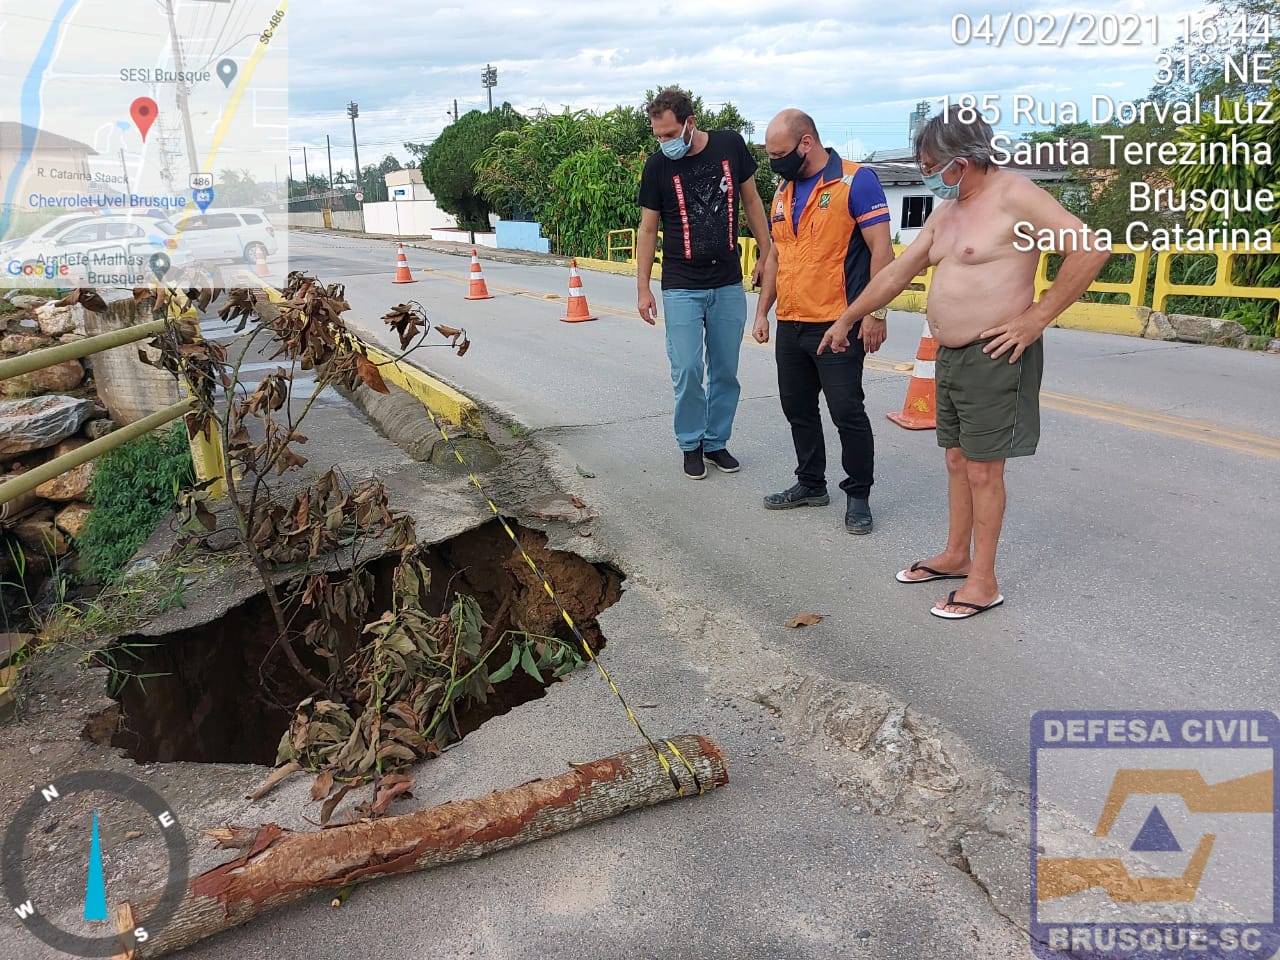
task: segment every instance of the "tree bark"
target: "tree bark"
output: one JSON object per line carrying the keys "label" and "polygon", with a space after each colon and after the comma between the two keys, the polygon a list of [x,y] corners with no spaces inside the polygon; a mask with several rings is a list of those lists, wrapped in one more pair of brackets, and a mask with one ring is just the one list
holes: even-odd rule
{"label": "tree bark", "polygon": [[[137,904],[122,903],[117,912],[118,926],[130,947],[118,955],[118,960],[145,960],[166,955],[325,888],[334,891],[385,876],[412,872],[474,858],[678,797],[670,777],[648,746],[576,766],[567,773],[482,797],[444,804],[406,815],[359,822],[316,832],[296,833],[270,823],[242,833],[247,841],[244,855],[192,879],[173,919],[163,929],[149,930],[149,940],[134,944],[130,931],[143,924],[159,900],[159,893]],[[694,770],[704,790],[728,783],[726,759],[711,739],[688,734],[672,741]],[[687,797],[699,793],[688,769],[658,741]]]}

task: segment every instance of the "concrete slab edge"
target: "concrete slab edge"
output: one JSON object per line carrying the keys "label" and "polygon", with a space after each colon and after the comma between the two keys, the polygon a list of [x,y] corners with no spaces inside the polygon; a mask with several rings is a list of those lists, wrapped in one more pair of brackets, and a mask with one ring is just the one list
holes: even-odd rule
{"label": "concrete slab edge", "polygon": [[383,379],[407,392],[435,414],[462,428],[473,436],[488,438],[479,406],[473,400],[442,381],[402,361],[398,361],[375,347],[369,346],[367,350],[368,359],[379,365]]}

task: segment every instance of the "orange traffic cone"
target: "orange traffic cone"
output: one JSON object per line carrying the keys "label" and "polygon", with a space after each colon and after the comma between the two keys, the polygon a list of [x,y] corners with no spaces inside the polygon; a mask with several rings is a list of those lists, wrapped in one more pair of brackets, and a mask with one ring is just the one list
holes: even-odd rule
{"label": "orange traffic cone", "polygon": [[397,243],[397,271],[393,283],[399,284],[416,282],[416,279],[412,276],[403,247],[403,243]]}
{"label": "orange traffic cone", "polygon": [[473,247],[470,271],[469,291],[465,299],[474,300],[489,299],[493,298],[487,289],[482,269],[476,250]]}
{"label": "orange traffic cone", "polygon": [[590,314],[579,273],[576,264],[576,259],[571,259],[569,289],[566,315],[560,318],[563,322],[580,322],[596,320],[595,316]]}
{"label": "orange traffic cone", "polygon": [[935,364],[937,353],[937,345],[926,320],[902,412],[887,414],[890,420],[907,429],[917,430],[936,429],[936,395]]}
{"label": "orange traffic cone", "polygon": [[270,276],[270,271],[268,267],[264,248],[260,244],[256,249],[256,259],[254,271],[256,276],[260,278],[266,278]]}

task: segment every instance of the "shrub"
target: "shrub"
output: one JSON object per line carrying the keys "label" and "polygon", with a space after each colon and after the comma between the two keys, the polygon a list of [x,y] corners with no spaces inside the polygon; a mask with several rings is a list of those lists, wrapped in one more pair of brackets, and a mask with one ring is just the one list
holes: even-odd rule
{"label": "shrub", "polygon": [[110,583],[154,530],[161,519],[176,502],[179,489],[194,482],[194,473],[185,425],[178,421],[166,433],[152,433],[129,442],[98,459],[91,484],[89,498],[93,508],[77,543],[80,551],[81,579],[86,582]]}

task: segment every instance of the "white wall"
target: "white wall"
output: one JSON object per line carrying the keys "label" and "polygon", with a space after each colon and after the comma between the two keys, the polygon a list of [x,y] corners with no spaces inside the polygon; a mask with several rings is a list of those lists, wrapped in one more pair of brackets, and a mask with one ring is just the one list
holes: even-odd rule
{"label": "white wall", "polygon": [[[333,229],[357,232],[362,232],[366,231],[364,216],[360,211],[331,211]],[[320,210],[312,212],[289,212],[288,217],[289,226],[297,226],[325,228],[324,215]]]}
{"label": "white wall", "polygon": [[458,223],[453,216],[443,212],[434,201],[418,200],[405,202],[393,201],[363,204],[366,232],[400,236],[428,236],[438,229],[455,228]]}
{"label": "white wall", "polygon": [[[903,200],[907,197],[921,197],[932,196],[922,184],[886,184],[883,186],[891,218],[890,223],[890,235],[897,237],[902,244],[909,244],[920,232],[920,228],[903,228]],[[935,197],[934,204],[938,203]]]}

